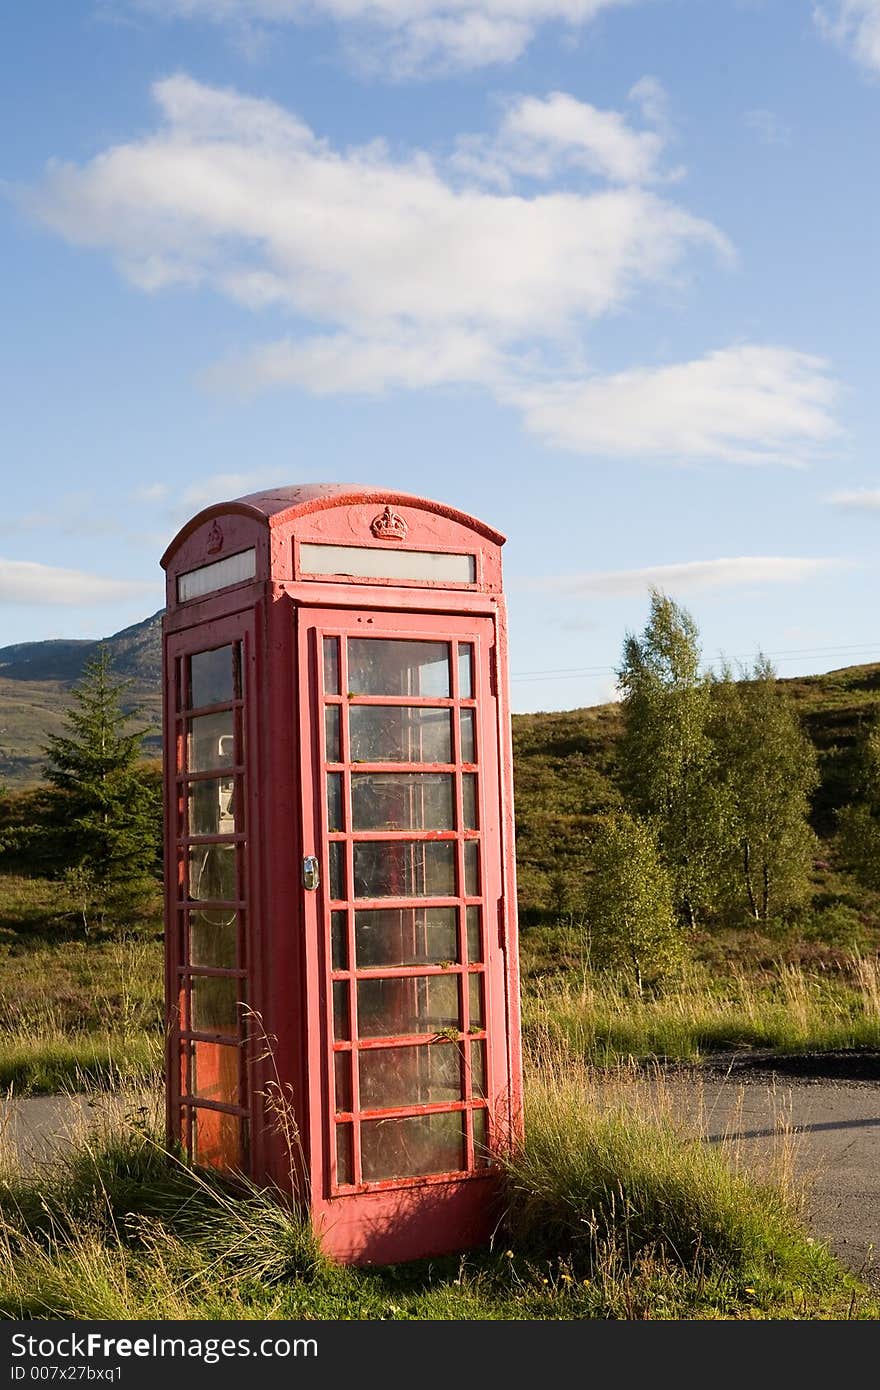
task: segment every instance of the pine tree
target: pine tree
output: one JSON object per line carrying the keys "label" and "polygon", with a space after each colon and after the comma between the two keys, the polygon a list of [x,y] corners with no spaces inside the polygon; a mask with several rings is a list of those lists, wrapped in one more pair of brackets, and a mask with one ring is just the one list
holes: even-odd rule
{"label": "pine tree", "polygon": [[125,732],[140,711],[123,712],[120,701],[132,682],[112,679],[108,650],[102,645],[94,658],[86,663],[81,681],[72,689],[74,704],[65,717],[66,733],[51,737],[44,750],[48,760],[44,773],[56,792],[56,845],[70,885],[78,896],[86,930],[90,916],[112,914],[120,921],[132,916],[155,891],[160,819],[156,790],[138,770],[144,730]]}
{"label": "pine tree", "polygon": [[809,823],[810,797],[818,782],[816,754],[783,690],[779,687],[773,666],[760,655],[750,672],[743,672],[738,682],[726,668],[716,686],[711,727],[725,807],[723,870],[729,899],[756,920],[765,922],[773,915],[802,901],[810,892],[809,876],[817,842]]}
{"label": "pine tree", "polygon": [[640,638],[627,633],[618,681],[623,694],[624,735],[618,752],[624,787],[635,810],[655,824],[661,856],[672,877],[677,909],[685,925],[694,927],[699,912],[711,902],[717,841],[717,803],[714,790],[712,745],[707,732],[710,704],[710,683],[700,671],[699,633],[692,616],[659,590],[651,589],[651,616]]}

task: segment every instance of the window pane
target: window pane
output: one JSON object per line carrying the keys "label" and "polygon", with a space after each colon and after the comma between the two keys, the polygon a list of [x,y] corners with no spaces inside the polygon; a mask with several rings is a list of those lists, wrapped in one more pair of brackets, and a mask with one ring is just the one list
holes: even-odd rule
{"label": "window pane", "polygon": [[463,1163],[464,1143],[463,1112],[442,1112],[435,1114],[363,1122],[361,1130],[362,1167],[364,1181],[378,1181],[402,1177],[460,1171]]}
{"label": "window pane", "polygon": [[235,845],[219,843],[192,847],[188,850],[189,866],[189,897],[198,901],[234,901],[237,897],[235,879]]}
{"label": "window pane", "polygon": [[343,827],[343,782],[341,773],[329,772],[327,776],[327,799],[328,813],[327,830],[332,831],[341,831]]}
{"label": "window pane", "polygon": [[345,843],[338,841],[331,841],[329,845],[330,883],[330,896],[333,901],[345,900]]}
{"label": "window pane", "polygon": [[240,1052],[237,1046],[204,1042],[189,1043],[192,1059],[192,1093],[195,1097],[232,1105],[241,1105],[240,1072]]}
{"label": "window pane", "polygon": [[348,688],[350,694],[438,697],[445,698],[450,696],[449,643],[378,639],[352,639],[348,640]]}
{"label": "window pane", "polygon": [[444,1028],[460,1026],[458,975],[437,975],[406,978],[367,979],[358,981],[358,1027],[360,1037],[393,1036],[434,1033]]}
{"label": "window pane", "polygon": [[189,912],[190,940],[189,959],[191,964],[222,969],[234,969],[237,965],[237,915],[234,911],[205,909]]}
{"label": "window pane", "polygon": [[485,1043],[481,1040],[471,1041],[471,1079],[472,1093],[476,1098],[486,1098]]}
{"label": "window pane", "polygon": [[233,649],[230,645],[210,651],[196,654],[191,657],[191,681],[190,692],[191,708],[197,708],[230,702],[236,697],[233,666]]}
{"label": "window pane", "polygon": [[473,648],[472,643],[460,643],[458,651],[459,669],[459,697],[464,699],[473,697],[473,679],[472,672],[473,662],[472,658]]}
{"label": "window pane", "polygon": [[455,896],[454,844],[441,842],[363,842],[354,844],[355,897],[360,898]]}
{"label": "window pane", "polygon": [[234,778],[228,777],[190,782],[188,790],[188,827],[190,835],[234,834],[236,828],[235,817]]}
{"label": "window pane", "polygon": [[347,947],[347,913],[343,911],[332,911],[331,916],[331,946],[332,966],[333,970],[343,970],[347,969],[348,952]]}
{"label": "window pane", "polygon": [[359,1052],[360,1100],[361,1109],[383,1109],[462,1100],[461,1059],[458,1045],[445,1041],[415,1047],[370,1049]]}
{"label": "window pane", "polygon": [[452,713],[451,709],[436,709],[408,706],[371,706],[354,704],[349,707],[350,755],[352,762],[417,762],[450,763],[452,759],[451,725]]}
{"label": "window pane", "polygon": [[343,1186],[352,1184],[354,1180],[353,1171],[353,1148],[352,1125],[348,1123],[338,1124],[336,1130],[337,1152],[337,1184]]}
{"label": "window pane", "polygon": [[484,1028],[482,974],[469,974],[469,1011],[471,1028]]}
{"label": "window pane", "polygon": [[464,845],[465,885],[465,896],[478,896],[480,891],[479,856],[479,845],[477,841],[466,841]]}
{"label": "window pane", "polygon": [[196,717],[188,721],[187,756],[187,769],[192,772],[208,771],[232,766],[235,761],[234,746],[233,712],[228,710],[209,715]]}
{"label": "window pane", "polygon": [[373,909],[356,911],[355,923],[357,966],[362,969],[385,966],[398,966],[455,962],[458,955],[456,912],[454,908],[429,908]]}
{"label": "window pane", "polygon": [[346,1041],[350,1039],[349,992],[348,984],[343,981],[336,981],[332,985],[334,1028],[334,1038],[338,1041]]}
{"label": "window pane", "polygon": [[423,773],[355,773],[352,777],[352,806],[353,826],[355,830],[385,829],[402,830],[450,830],[454,828],[453,805],[453,780],[451,775]]}
{"label": "window pane", "polygon": [[351,1052],[336,1052],[334,1056],[335,1096],[335,1112],[350,1112],[352,1108],[351,1065]]}
{"label": "window pane", "polygon": [[191,1029],[196,1032],[237,1035],[239,1022],[238,1004],[244,997],[245,983],[240,977],[212,976],[193,976],[191,983]]}
{"label": "window pane", "polygon": [[338,639],[334,637],[323,638],[323,663],[324,693],[330,695],[336,695],[340,694],[339,675]]}
{"label": "window pane", "polygon": [[466,917],[468,952],[468,958],[470,962],[474,963],[483,961],[481,934],[481,908],[477,906],[467,906],[466,911]]}
{"label": "window pane", "polygon": [[463,816],[463,828],[473,830],[478,828],[477,813],[476,774],[470,773],[463,773],[462,778]]}
{"label": "window pane", "polygon": [[466,763],[476,763],[475,740],[475,710],[471,708],[464,708],[460,710],[461,732],[461,762]]}
{"label": "window pane", "polygon": [[193,1161],[202,1166],[230,1170],[238,1168],[242,1165],[243,1141],[243,1125],[240,1117],[221,1111],[198,1108],[194,1111],[193,1134]]}
{"label": "window pane", "polygon": [[328,763],[336,763],[341,762],[340,717],[340,705],[326,705],[325,710],[325,758]]}
{"label": "window pane", "polygon": [[480,1167],[490,1166],[491,1157],[488,1148],[488,1140],[487,1109],[481,1108],[473,1111],[473,1133],[475,1166]]}

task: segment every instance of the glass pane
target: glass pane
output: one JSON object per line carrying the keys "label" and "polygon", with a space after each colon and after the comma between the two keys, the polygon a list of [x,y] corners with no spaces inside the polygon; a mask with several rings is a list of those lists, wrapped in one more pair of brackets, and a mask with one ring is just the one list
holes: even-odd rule
{"label": "glass pane", "polygon": [[352,1125],[345,1123],[337,1125],[336,1131],[337,1151],[337,1184],[342,1186],[352,1184],[354,1180],[353,1173],[353,1148]]}
{"label": "glass pane", "polygon": [[233,901],[237,898],[235,878],[235,845],[219,843],[192,847],[188,850],[189,866],[189,895],[191,899],[201,901]]}
{"label": "glass pane", "polygon": [[350,757],[352,762],[417,762],[452,763],[451,710],[406,706],[381,706],[351,705],[349,709]]}
{"label": "glass pane", "polygon": [[458,947],[455,908],[427,908],[373,909],[356,911],[355,917],[357,968],[364,969],[377,967],[451,963],[457,961]]}
{"label": "glass pane", "polygon": [[235,911],[206,909],[199,911],[193,911],[189,914],[190,928],[189,960],[191,964],[221,969],[234,969],[237,965],[237,915]]}
{"label": "glass pane", "polygon": [[351,1052],[336,1052],[334,1056],[335,1094],[335,1106],[336,1112],[351,1112],[352,1106],[351,1067]]}
{"label": "glass pane", "polygon": [[478,828],[477,814],[476,773],[463,773],[462,778],[463,816],[463,828],[473,830]]}
{"label": "glass pane", "polygon": [[458,983],[458,975],[437,975],[406,978],[383,978],[358,981],[358,1024],[360,1037],[393,1036],[434,1033],[441,1029],[460,1026]]}
{"label": "glass pane", "polygon": [[471,1081],[472,1093],[476,1098],[486,1098],[485,1042],[479,1040],[471,1042]]}
{"label": "glass pane", "polygon": [[192,1051],[192,1094],[196,1097],[230,1105],[240,1105],[240,1052],[237,1046],[204,1042],[194,1042],[189,1044]]}
{"label": "glass pane", "polygon": [[354,844],[355,896],[359,898],[455,896],[454,858],[454,844],[441,842],[364,842]]}
{"label": "glass pane", "polygon": [[333,970],[343,970],[347,969],[348,952],[347,947],[347,913],[343,911],[332,911],[331,916],[331,946],[332,966]]}
{"label": "glass pane", "polygon": [[336,574],[363,577],[398,578],[438,582],[475,583],[476,557],[470,554],[460,554],[310,543],[303,543],[300,548],[300,563],[302,572],[308,574]]}
{"label": "glass pane", "polygon": [[466,911],[467,939],[468,945],[468,960],[473,963],[483,961],[481,934],[481,908],[477,906],[467,906]]}
{"label": "glass pane", "polygon": [[481,1108],[473,1111],[473,1133],[475,1166],[480,1167],[487,1167],[492,1159],[488,1150],[488,1132],[487,1117],[488,1113],[486,1109]]}
{"label": "glass pane", "polygon": [[188,827],[190,835],[234,834],[236,829],[234,795],[234,778],[209,779],[190,783],[188,790]]}
{"label": "glass pane", "polygon": [[230,702],[236,697],[233,664],[233,647],[229,645],[221,648],[192,655],[190,668],[191,678],[190,692],[191,708],[198,708]]}
{"label": "glass pane", "polygon": [[206,771],[232,766],[235,760],[234,749],[233,712],[228,710],[198,717],[188,720],[187,756],[187,769],[192,772]]}
{"label": "glass pane", "polygon": [[328,818],[327,831],[341,831],[343,827],[343,783],[342,774],[332,772],[327,774],[327,796]]}
{"label": "glass pane", "polygon": [[340,695],[338,638],[326,636],[323,640],[323,665],[324,693],[330,695]]}
{"label": "glass pane", "polygon": [[464,1148],[464,1125],[462,1112],[442,1112],[429,1115],[367,1121],[361,1127],[362,1168],[364,1181],[378,1181],[402,1177],[459,1171],[462,1167]]}
{"label": "glass pane", "polygon": [[193,1161],[202,1166],[229,1170],[241,1167],[243,1146],[242,1123],[240,1117],[221,1111],[199,1108],[194,1111],[193,1136]]}
{"label": "glass pane", "polygon": [[450,830],[454,828],[453,805],[453,780],[450,774],[416,773],[355,773],[352,777],[352,806],[353,828],[357,830],[383,829],[402,830]]}
{"label": "glass pane", "polygon": [[461,1059],[458,1044],[445,1041],[422,1046],[363,1050],[359,1053],[360,1109],[387,1109],[459,1100],[463,1098],[461,1080]]}
{"label": "glass pane", "polygon": [[336,763],[341,762],[340,717],[340,705],[326,705],[325,710],[325,755],[327,763]]}
{"label": "glass pane", "polygon": [[461,762],[466,763],[476,763],[475,738],[475,710],[471,708],[462,708],[460,712],[461,742]]}
{"label": "glass pane", "polygon": [[333,983],[332,989],[333,999],[334,1037],[337,1041],[348,1041],[350,1037],[349,994],[348,984],[342,980]]}
{"label": "glass pane", "polygon": [[479,845],[477,841],[466,841],[464,845],[465,891],[465,896],[478,896],[480,891],[479,858]]}
{"label": "glass pane", "polygon": [[460,643],[458,650],[459,672],[459,697],[465,699],[473,697],[473,679],[472,672],[473,662],[472,658],[473,648],[472,643]]}
{"label": "glass pane", "polygon": [[345,843],[340,841],[329,842],[330,886],[330,899],[337,901],[345,899]]}
{"label": "glass pane", "polygon": [[177,594],[179,602],[183,602],[254,577],[256,572],[256,552],[254,547],[180,575],[177,579]]}
{"label": "glass pane", "polygon": [[484,1025],[482,974],[469,974],[469,1009],[470,1027],[483,1029]]}
{"label": "glass pane", "polygon": [[214,1034],[224,1034],[237,1036],[239,1021],[238,1002],[244,998],[245,983],[240,977],[218,976],[194,976],[191,981],[191,1027],[193,1031]]}
{"label": "glass pane", "polygon": [[449,643],[377,639],[360,639],[350,638],[348,642],[348,689],[350,694],[438,697],[445,698],[450,696]]}

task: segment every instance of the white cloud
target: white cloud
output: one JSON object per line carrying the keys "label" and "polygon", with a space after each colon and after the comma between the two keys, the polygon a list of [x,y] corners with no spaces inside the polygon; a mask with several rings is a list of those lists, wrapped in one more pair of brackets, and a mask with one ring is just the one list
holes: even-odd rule
{"label": "white cloud", "polygon": [[850,490],[841,490],[829,495],[825,500],[827,504],[846,510],[870,513],[880,511],[880,488],[862,488]]}
{"label": "white cloud", "polygon": [[669,564],[629,570],[588,572],[533,580],[532,587],[574,596],[622,597],[644,593],[653,587],[678,593],[710,589],[800,582],[830,569],[845,568],[848,562],[825,558],[812,558],[747,556]]}
{"label": "white cloud", "polygon": [[[205,374],[225,390],[289,384],[319,395],[466,384],[490,391],[498,401],[523,413],[527,427],[552,444],[590,454],[773,463],[796,461],[832,436],[835,389],[823,361],[783,347],[737,346],[691,362],[606,376],[587,374],[581,364],[581,334],[588,323],[623,307],[648,286],[680,282],[690,258],[705,251],[729,260],[733,250],[718,228],[634,180],[659,177],[664,134],[636,130],[617,112],[600,111],[558,92],[543,100],[519,99],[503,113],[496,149],[524,140],[570,179],[538,193],[520,187],[510,166],[511,189],[484,189],[460,177],[461,143],[446,161],[418,150],[396,157],[380,142],[338,151],[282,107],[177,75],[155,84],[161,119],[154,132],[101,153],[83,165],[51,164],[40,185],[21,194],[32,213],[71,242],[107,249],[130,282],[149,293],[173,286],[205,286],[258,312],[264,305],[289,314],[296,331],[233,356]],[[644,78],[630,94],[653,119],[664,120],[662,87]],[[584,160],[607,184],[583,190]]]}
{"label": "white cloud", "polygon": [[873,72],[880,72],[880,0],[830,0],[814,5],[814,16],[821,31],[852,55],[858,63]]}
{"label": "white cloud", "polygon": [[520,396],[528,428],[558,446],[580,452],[686,461],[717,459],[744,464],[797,464],[837,432],[831,413],[838,391],[828,374],[828,364],[821,359],[782,347],[745,344],[709,353],[701,359],[655,368],[630,370],[613,375],[527,388]]}
{"label": "white cloud", "polygon": [[[566,169],[577,169],[619,184],[643,184],[663,177],[660,162],[667,137],[656,129],[636,130],[619,111],[599,109],[558,90],[545,98],[521,97],[509,104],[496,137],[463,137],[453,162],[465,174],[507,189],[517,175],[546,180]],[[651,87],[657,100],[659,85]]]}
{"label": "white cloud", "polygon": [[156,84],[155,95],[165,119],[155,135],[110,149],[82,166],[54,164],[26,200],[37,217],[73,242],[107,248],[131,282],[148,291],[172,285],[207,285],[248,306],[279,305],[300,315],[360,333],[382,326],[480,330],[497,340],[557,333],[579,319],[598,316],[622,304],[640,285],[670,276],[694,247],[725,253],[729,244],[711,224],[642,188],[605,188],[589,194],[558,190],[538,196],[506,196],[460,186],[422,151],[396,161],[378,144],[337,153],[293,116],[273,104],[210,88],[180,74]]}
{"label": "white cloud", "polygon": [[490,64],[511,62],[520,57],[543,24],[562,23],[575,30],[588,24],[602,12],[629,4],[634,0],[104,0],[110,7],[124,5],[169,18],[198,19],[225,25],[250,47],[268,30],[282,24],[330,21],[338,25],[353,62],[380,75],[400,78],[433,71],[470,70]]}
{"label": "white cloud", "polygon": [[154,593],[157,589],[156,583],[119,580],[75,570],[49,566],[38,563],[4,559],[0,558],[0,603],[86,605],[117,602]]}
{"label": "white cloud", "polygon": [[233,389],[247,395],[263,387],[296,385],[319,397],[332,394],[375,394],[392,388],[419,389],[458,383],[491,385],[504,379],[505,363],[486,337],[479,333],[453,329],[426,337],[413,331],[373,337],[342,333],[317,336],[300,341],[289,339],[264,345],[212,367],[203,374],[205,384],[223,390]]}

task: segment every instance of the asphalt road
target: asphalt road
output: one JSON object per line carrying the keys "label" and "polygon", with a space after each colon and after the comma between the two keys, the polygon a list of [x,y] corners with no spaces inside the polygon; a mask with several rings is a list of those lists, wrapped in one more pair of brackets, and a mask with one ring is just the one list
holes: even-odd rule
{"label": "asphalt road", "polygon": [[[806,1221],[814,1238],[827,1242],[844,1264],[880,1288],[880,1055],[801,1058],[782,1063],[753,1058],[748,1065],[740,1061],[699,1071],[683,1069],[644,1079],[639,1085],[657,1088],[663,1108],[670,1108],[689,1126],[697,1126],[709,1142],[725,1145],[732,1161],[759,1172],[774,1160],[788,1162],[807,1192]],[[41,1165],[59,1143],[65,1145],[71,1135],[99,1119],[107,1101],[96,1104],[83,1097],[52,1096],[0,1102],[0,1135],[28,1164]],[[132,1102],[109,1102],[121,1106]]]}

